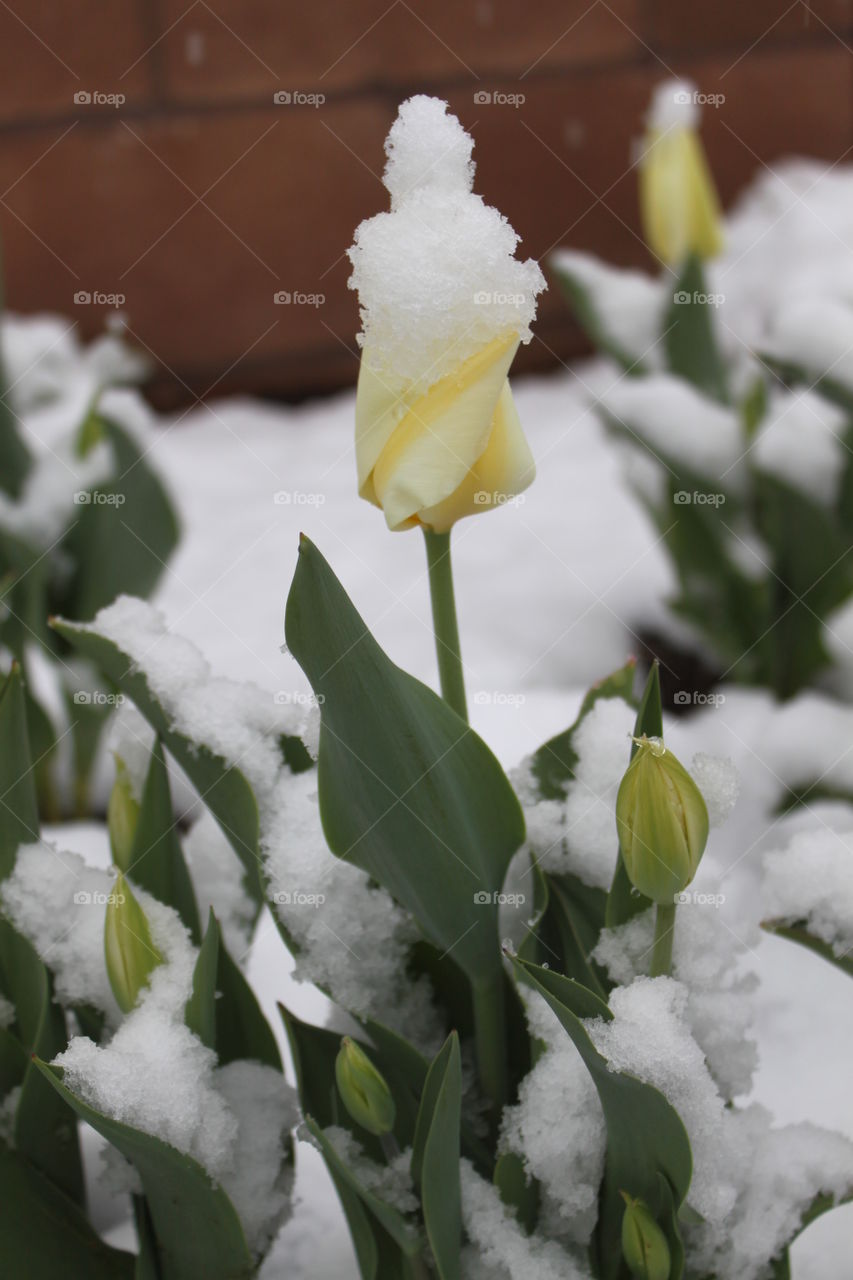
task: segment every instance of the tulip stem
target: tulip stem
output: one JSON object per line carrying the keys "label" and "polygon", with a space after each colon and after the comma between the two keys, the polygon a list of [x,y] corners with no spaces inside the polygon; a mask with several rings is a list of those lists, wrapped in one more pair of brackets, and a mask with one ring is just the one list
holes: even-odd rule
{"label": "tulip stem", "polygon": [[489,984],[473,987],[476,1056],[478,1072],[481,1088],[498,1113],[507,1100],[506,1021],[504,983],[504,976],[501,970]]}
{"label": "tulip stem", "polygon": [[433,623],[442,697],[463,720],[468,718],[453,582],[450,549],[450,532],[436,533],[424,528]]}
{"label": "tulip stem", "polygon": [[676,904],[658,904],[656,908],[655,932],[650,972],[650,977],[671,976]]}

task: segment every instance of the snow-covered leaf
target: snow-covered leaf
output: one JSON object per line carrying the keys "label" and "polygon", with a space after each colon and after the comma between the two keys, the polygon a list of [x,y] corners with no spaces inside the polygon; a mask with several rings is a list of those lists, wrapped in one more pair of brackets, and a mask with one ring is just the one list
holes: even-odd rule
{"label": "snow-covered leaf", "polygon": [[[597,1089],[608,1131],[605,1170],[594,1246],[599,1280],[615,1280],[624,1275],[620,1237],[624,1204],[622,1190],[646,1202],[669,1239],[674,1258],[681,1252],[675,1215],[687,1193],[692,1175],[692,1158],[687,1135],[678,1115],[658,1090],[623,1072],[611,1071],[606,1060],[596,1051],[582,1020],[597,1017],[608,1021],[613,1017],[606,1004],[580,984],[558,974],[514,958],[514,964],[520,977],[531,982],[546,1000],[578,1050]],[[671,1204],[665,1201],[661,1176],[672,1195]],[[672,1271],[671,1280],[679,1280],[680,1271]]]}
{"label": "snow-covered leaf", "polygon": [[207,929],[196,963],[193,979],[193,992],[187,1006],[186,1023],[204,1043],[215,1050],[220,1066],[239,1060],[253,1060],[281,1070],[281,1059],[272,1030],[262,1012],[255,995],[239,968],[226,949],[219,924],[211,908]]}
{"label": "snow-covered leaf", "polygon": [[237,1213],[224,1191],[212,1182],[206,1170],[193,1159],[157,1138],[102,1114],[64,1086],[62,1070],[37,1059],[35,1065],[45,1079],[79,1116],[113,1145],[135,1166],[143,1185],[158,1246],[162,1280],[197,1280],[200,1275],[228,1276],[230,1280],[248,1280],[254,1272],[254,1266]]}
{"label": "snow-covered leaf", "polygon": [[391,662],[377,644],[319,551],[304,536],[285,614],[287,645],[306,673],[321,706],[319,793],[324,833],[332,852],[359,865],[411,911],[432,944],[451,955],[476,988],[501,978],[496,901],[511,857],[525,836],[521,808],[499,764],[484,742],[432,691]]}

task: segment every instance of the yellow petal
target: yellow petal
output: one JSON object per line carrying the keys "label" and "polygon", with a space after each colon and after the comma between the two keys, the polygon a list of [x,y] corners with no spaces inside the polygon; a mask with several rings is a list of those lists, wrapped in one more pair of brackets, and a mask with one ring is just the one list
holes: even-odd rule
{"label": "yellow petal", "polygon": [[[365,476],[362,492],[369,493],[368,478],[372,479],[372,497],[383,508],[389,528],[402,528],[424,510],[435,507],[453,494],[485,451],[492,433],[496,411],[518,343],[518,335],[513,333],[494,340],[434,386],[393,423],[399,411],[399,399],[387,394],[380,419],[357,426],[357,453],[361,448],[360,475],[380,439],[385,440],[370,476]],[[371,407],[380,407],[376,398]]]}
{"label": "yellow petal", "polygon": [[488,510],[525,490],[535,477],[535,463],[521,426],[508,381],[505,381],[494,417],[492,432],[485,450],[457,489],[446,499],[435,507],[421,510],[419,521],[436,532],[447,532],[459,519]]}

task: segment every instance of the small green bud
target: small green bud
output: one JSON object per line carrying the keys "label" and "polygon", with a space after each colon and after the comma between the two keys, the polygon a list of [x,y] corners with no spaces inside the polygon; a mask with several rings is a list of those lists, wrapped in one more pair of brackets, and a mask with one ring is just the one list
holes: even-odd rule
{"label": "small green bud", "polygon": [[643,737],[635,740],[638,748],[620,784],[616,805],[617,830],[622,858],[630,880],[640,892],[658,904],[671,905],[694,877],[707,842],[709,826],[707,807],[698,786],[674,755],[666,749],[661,739]]}
{"label": "small green bud", "polygon": [[152,971],[163,962],[163,957],[153,943],[147,919],[139,903],[132,893],[123,875],[119,874],[107,904],[104,937],[107,974],[117,1002],[123,1012],[129,1013],[136,1004],[141,991],[148,983]]}
{"label": "small green bud", "polygon": [[627,1266],[636,1280],[669,1280],[671,1268],[670,1250],[665,1235],[643,1201],[633,1198],[622,1192],[626,1205],[622,1223],[622,1250]]}
{"label": "small green bud", "polygon": [[393,1128],[396,1112],[394,1099],[384,1078],[359,1046],[348,1037],[343,1037],[335,1065],[336,1079],[339,1092],[350,1117],[372,1134],[379,1136],[390,1132]]}
{"label": "small green bud", "polygon": [[127,872],[130,867],[132,850],[140,812],[140,805],[135,795],[128,771],[122,759],[115,755],[116,775],[107,808],[107,823],[113,862],[122,872]]}

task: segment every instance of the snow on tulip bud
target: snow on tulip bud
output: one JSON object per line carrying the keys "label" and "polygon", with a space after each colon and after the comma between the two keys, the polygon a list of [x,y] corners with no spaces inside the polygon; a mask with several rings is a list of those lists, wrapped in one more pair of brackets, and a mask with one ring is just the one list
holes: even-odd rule
{"label": "snow on tulip bud", "polygon": [[637,748],[619,787],[616,804],[616,819],[621,856],[630,881],[643,894],[658,904],[671,905],[694,877],[708,838],[709,822],[707,807],[697,784],[660,738],[635,738]]}
{"label": "snow on tulip bud", "polygon": [[639,190],[641,214],[646,240],[653,253],[670,266],[679,266],[690,252],[704,259],[715,256],[723,247],[719,202],[697,131],[699,112],[695,88],[689,81],[667,81],[656,88],[647,120],[647,131],[639,164]]}
{"label": "snow on tulip bud", "polygon": [[546,285],[536,261],[515,258],[518,237],[504,217],[473,193],[472,139],[442,101],[420,95],[403,103],[385,144],[388,160],[383,180],[391,198],[391,209],[361,223],[349,254],[354,269],[349,284],[358,291],[363,329],[358,341],[363,348],[356,403],[356,455],[359,495],[381,508],[392,531],[421,526],[438,533],[447,532],[457,520],[504,504],[533,482],[535,466],[512,399],[507,374],[519,344],[530,340],[537,295]]}
{"label": "snow on tulip bud", "polygon": [[384,1078],[359,1046],[350,1037],[343,1037],[335,1065],[336,1081],[341,1098],[351,1118],[373,1135],[380,1136],[391,1132],[395,1121],[396,1110],[393,1097]]}
{"label": "snow on tulip bud", "polygon": [[140,813],[140,807],[130,775],[122,759],[115,755],[116,775],[107,805],[107,823],[113,863],[123,872],[129,871],[132,849]]}
{"label": "snow on tulip bud", "polygon": [[622,1223],[622,1250],[625,1261],[635,1280],[669,1280],[671,1268],[670,1251],[666,1237],[643,1201],[633,1198],[622,1192],[626,1205]]}
{"label": "snow on tulip bud", "polygon": [[123,1012],[128,1013],[135,1007],[140,993],[148,983],[152,971],[163,962],[163,957],[154,945],[145,913],[130,889],[123,875],[119,874],[106,908],[104,939],[107,974],[117,1003]]}

